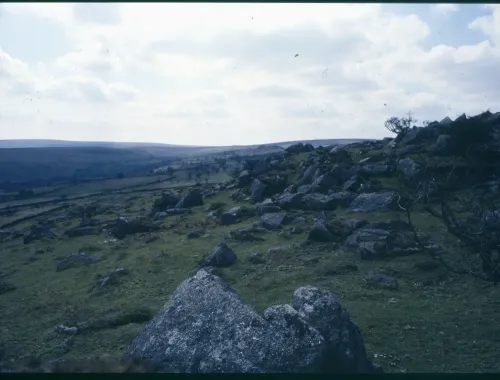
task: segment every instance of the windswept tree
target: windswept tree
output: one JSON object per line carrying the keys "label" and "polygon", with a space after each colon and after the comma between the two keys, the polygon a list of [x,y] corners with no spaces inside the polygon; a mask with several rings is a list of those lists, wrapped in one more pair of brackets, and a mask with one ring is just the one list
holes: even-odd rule
{"label": "windswept tree", "polygon": [[397,136],[396,138],[399,140],[407,134],[412,127],[418,121],[413,118],[413,113],[408,111],[407,115],[401,118],[395,117],[390,118],[385,121],[384,126],[391,132],[396,134]]}

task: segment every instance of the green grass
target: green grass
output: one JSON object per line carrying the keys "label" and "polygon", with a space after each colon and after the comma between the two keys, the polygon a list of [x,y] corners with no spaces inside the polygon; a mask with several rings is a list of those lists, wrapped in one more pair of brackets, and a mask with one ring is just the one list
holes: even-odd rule
{"label": "green grass", "polygon": [[[324,287],[340,295],[343,303],[361,330],[369,353],[378,356],[375,360],[390,372],[493,372],[499,370],[497,346],[500,342],[500,327],[496,321],[500,306],[500,290],[472,278],[451,275],[440,268],[425,270],[429,257],[420,254],[375,262],[360,262],[354,252],[317,245],[310,250],[290,249],[269,256],[268,248],[286,246],[306,239],[306,233],[288,238],[273,231],[261,235],[266,241],[253,243],[227,242],[240,259],[234,266],[219,270],[220,274],[242,297],[260,312],[271,305],[290,301],[294,290],[298,287],[310,284]],[[103,329],[75,336],[69,352],[65,353],[61,347],[68,337],[54,332],[55,327],[60,324],[112,319],[139,310],[148,309],[155,313],[161,308],[175,289],[194,269],[198,261],[211,251],[231,229],[248,227],[258,218],[254,217],[234,226],[215,226],[204,223],[205,209],[210,203],[223,201],[226,209],[238,204],[229,198],[229,192],[222,192],[207,201],[205,206],[194,208],[194,213],[166,218],[163,226],[175,226],[153,234],[157,239],[153,241],[151,234],[139,234],[114,243],[101,244],[107,235],[60,239],[23,245],[21,239],[0,244],[0,272],[17,287],[15,291],[0,295],[0,341],[6,349],[6,358],[18,360],[29,354],[41,355],[45,359],[87,357],[97,355],[107,355],[118,358],[144,324],[133,323],[111,329]],[[420,231],[431,235],[450,252],[458,252],[461,248],[436,220],[419,211],[414,218]],[[56,259],[80,251],[85,251],[102,257],[102,261],[92,265],[55,272]],[[377,270],[397,277],[401,289],[394,291],[363,287],[362,274],[370,270]],[[129,196],[103,196],[102,199],[130,207],[115,212],[135,214],[142,208],[149,209],[154,201],[155,194],[142,194],[134,199]],[[94,289],[96,275],[103,275],[118,267],[125,267],[131,272],[117,284],[100,292]],[[341,219],[360,217],[373,221],[390,220],[402,216],[391,212],[369,214],[349,213],[339,209],[329,215]],[[244,259],[247,251],[260,251],[266,259],[266,264],[252,264]],[[59,234],[79,222],[74,218],[69,225],[58,224],[55,232]],[[200,228],[204,233],[199,239],[187,239],[187,233]],[[360,269],[355,272],[342,270],[347,264],[356,266]],[[34,261],[27,260],[41,249],[46,250]],[[99,215],[98,219],[110,219],[115,215]],[[24,228],[32,223],[26,222],[15,228]]]}

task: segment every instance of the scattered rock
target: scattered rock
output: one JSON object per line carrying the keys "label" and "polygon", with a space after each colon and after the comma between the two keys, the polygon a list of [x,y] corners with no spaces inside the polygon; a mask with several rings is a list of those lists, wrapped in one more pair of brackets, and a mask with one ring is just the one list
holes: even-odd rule
{"label": "scattered rock", "polygon": [[350,160],[350,156],[348,151],[347,151],[345,147],[341,146],[335,146],[329,151],[330,159],[334,162],[340,163],[345,162]]}
{"label": "scattered rock", "polygon": [[439,135],[435,143],[431,148],[431,152],[435,155],[438,156],[445,156],[450,155],[452,154],[454,149],[452,137],[446,134],[442,134],[440,135]]}
{"label": "scattered rock", "polygon": [[124,217],[120,217],[115,223],[114,229],[113,227],[111,231],[113,236],[119,239],[123,238],[128,235],[139,233],[151,232],[155,231],[160,228],[149,219],[144,217],[139,217],[128,219]]}
{"label": "scattered rock", "polygon": [[362,165],[357,169],[358,174],[359,174],[366,176],[385,176],[389,174],[389,167],[386,165]]}
{"label": "scattered rock", "polygon": [[413,127],[401,140],[401,144],[420,144],[424,142],[432,139],[436,137],[436,132],[433,128],[419,127]]}
{"label": "scattered rock", "polygon": [[106,286],[108,285],[115,284],[118,282],[119,278],[124,276],[128,274],[129,273],[127,269],[123,268],[117,268],[106,275],[104,276],[98,275],[96,279],[97,285],[97,286],[101,288]]}
{"label": "scattered rock", "polygon": [[367,242],[372,242],[377,241],[382,242],[387,245],[389,241],[390,232],[383,230],[369,229],[365,227],[355,231],[347,237],[345,242],[345,246],[349,248],[359,248],[360,243]]}
{"label": "scattered rock", "polygon": [[325,194],[336,184],[336,182],[334,178],[327,174],[325,175],[321,175],[316,179],[314,181],[311,186],[313,192],[315,192]]}
{"label": "scattered rock", "polygon": [[362,182],[357,179],[350,179],[343,184],[343,190],[346,191],[352,192],[356,192],[361,188],[362,184]]}
{"label": "scattered rock", "polygon": [[261,264],[265,263],[265,258],[258,252],[250,252],[245,255],[246,260],[251,263],[256,264]]}
{"label": "scattered rock", "polygon": [[311,165],[305,170],[300,180],[299,181],[298,185],[304,185],[311,184],[313,180],[313,177],[317,169],[317,167],[313,165]]}
{"label": "scattered rock", "polygon": [[285,149],[286,152],[290,154],[296,154],[305,152],[309,152],[313,150],[315,148],[310,144],[297,143],[295,144],[294,144]]}
{"label": "scattered rock", "polygon": [[80,227],[69,229],[64,232],[65,235],[71,238],[74,237],[90,235],[96,235],[100,234],[101,230],[99,227],[87,226],[89,227]]}
{"label": "scattered rock", "polygon": [[201,190],[199,188],[195,188],[191,190],[190,190],[188,194],[186,196],[182,197],[180,201],[176,204],[175,208],[190,208],[198,206],[202,206],[204,204]]}
{"label": "scattered rock", "polygon": [[360,260],[373,260],[380,259],[385,256],[386,250],[386,244],[380,241],[370,241],[368,242],[360,242],[357,248],[357,255]]}
{"label": "scattered rock", "polygon": [[84,253],[76,253],[78,254],[73,254],[64,259],[59,261],[57,264],[56,270],[59,272],[76,266],[83,265],[88,265],[100,261],[100,257]]}
{"label": "scattered rock", "polygon": [[402,156],[419,153],[423,151],[423,149],[422,145],[408,145],[410,146],[399,147],[401,148],[396,148],[391,152],[391,156],[401,157]]}
{"label": "scattered rock", "polygon": [[165,219],[168,215],[166,212],[158,212],[153,215],[153,219],[156,220],[156,221]]}
{"label": "scattered rock", "polygon": [[76,335],[80,332],[79,331],[77,327],[71,327],[64,325],[58,325],[57,327],[56,325],[55,331],[60,334],[69,335]]}
{"label": "scattered rock", "polygon": [[364,219],[350,219],[346,221],[346,223],[352,230],[356,230],[364,227],[370,223]]}
{"label": "scattered rock", "polygon": [[300,216],[298,217],[296,217],[292,222],[292,224],[306,224],[307,222],[307,221],[304,217]]}
{"label": "scattered rock", "polygon": [[271,199],[266,199],[266,200],[261,203],[262,204],[257,205],[257,208],[260,215],[268,213],[276,213],[281,211],[281,208],[275,204],[274,203]]}
{"label": "scattered rock", "polygon": [[359,164],[363,164],[361,165],[372,163],[376,163],[382,161],[386,158],[386,155],[383,153],[378,153],[373,155],[372,155],[363,159],[359,161]]}
{"label": "scattered rock", "polygon": [[349,207],[349,210],[355,212],[367,212],[387,210],[391,210],[397,208],[396,199],[396,194],[392,192],[386,192],[382,193],[364,193],[357,196],[352,202]]}
{"label": "scattered rock", "polygon": [[225,203],[223,202],[215,202],[211,204],[210,204],[208,208],[204,211],[208,212],[215,211],[222,209],[225,205]]}
{"label": "scattered rock", "polygon": [[395,278],[382,274],[378,274],[373,272],[369,272],[365,274],[363,279],[366,285],[384,288],[391,289],[398,289],[398,282]]}
{"label": "scattered rock", "polygon": [[47,239],[52,239],[57,237],[48,227],[41,225],[35,225],[31,227],[30,231],[24,238],[23,242],[26,244],[36,240]]}
{"label": "scattered rock", "polygon": [[224,243],[220,243],[209,255],[206,259],[201,260],[199,263],[199,268],[210,266],[219,267],[228,267],[232,265],[237,261],[237,257],[235,253]]}
{"label": "scattered rock", "polygon": [[287,245],[288,246],[281,246],[269,248],[267,252],[269,256],[270,255],[275,255],[287,252],[288,251],[292,248],[291,247]]}
{"label": "scattered rock", "polygon": [[289,193],[285,193],[280,196],[277,200],[277,205],[281,208],[285,210],[298,209],[301,207],[301,203],[302,199],[304,196],[304,194],[300,193],[293,194]]}
{"label": "scattered rock", "polygon": [[252,232],[255,230],[253,228],[251,229],[245,229],[230,231],[227,236],[228,239],[244,242],[259,241],[264,241],[264,239],[254,235]]}
{"label": "scattered rock", "polygon": [[251,175],[249,171],[247,170],[243,170],[238,177],[236,186],[240,188],[244,187],[249,185],[251,181]]}
{"label": "scattered rock", "polygon": [[285,222],[287,215],[286,213],[269,213],[261,216],[260,221],[261,226],[267,229],[279,229],[284,222]]}
{"label": "scattered rock", "polygon": [[166,216],[176,215],[180,215],[192,213],[192,212],[190,209],[186,208],[180,208],[176,207],[167,210],[164,212],[168,215]]}
{"label": "scattered rock", "polygon": [[314,193],[308,194],[302,197],[301,201],[301,205],[304,210],[317,211],[330,211],[334,210],[338,207],[343,207],[349,205],[354,198],[353,194],[346,192],[340,192],[327,195],[318,193]]}
{"label": "scattered rock", "polygon": [[243,206],[236,206],[229,210],[220,214],[220,224],[223,225],[230,225],[238,223],[244,218],[252,215],[249,209]]}
{"label": "scattered rock", "polygon": [[195,239],[200,237],[201,235],[201,233],[197,231],[190,231],[192,232],[188,233],[187,238],[190,239]]}
{"label": "scattered rock", "polygon": [[254,179],[254,181],[253,181],[250,189],[251,193],[251,201],[255,203],[261,201],[263,197],[264,192],[267,186],[258,179]]}
{"label": "scattered rock", "polygon": [[163,211],[169,208],[173,207],[177,204],[178,204],[181,199],[180,195],[176,192],[172,191],[168,191],[163,193],[162,193],[161,197],[155,200],[151,211],[151,215],[154,215],[156,212]]}
{"label": "scattered rock", "polygon": [[420,165],[416,162],[410,158],[405,158],[398,161],[398,172],[402,174],[407,180],[413,180],[413,181],[417,180],[422,170]]}
{"label": "scattered rock", "polygon": [[319,222],[316,223],[316,224],[310,232],[308,236],[308,240],[312,241],[323,242],[334,242],[338,240],[326,227],[323,223]]}

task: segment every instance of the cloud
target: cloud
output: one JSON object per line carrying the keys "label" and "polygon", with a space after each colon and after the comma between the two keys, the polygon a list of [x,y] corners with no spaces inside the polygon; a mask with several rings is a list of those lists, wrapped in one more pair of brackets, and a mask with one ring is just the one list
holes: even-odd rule
{"label": "cloud", "polygon": [[121,19],[120,8],[120,4],[112,3],[77,3],[73,5],[73,15],[76,20],[86,23],[103,24],[110,24],[115,25],[120,23]]}
{"label": "cloud", "polygon": [[[446,4],[432,5],[432,11],[448,12],[447,20],[458,32],[453,45],[442,42],[430,19],[428,5],[418,5],[409,10],[395,12],[388,6],[377,4],[263,4],[127,3],[121,4],[10,3],[2,5],[2,34],[7,35],[11,24],[28,34],[41,29],[30,29],[35,18],[64,32],[64,40],[38,32],[39,39],[23,38],[18,46],[0,43],[0,109],[1,119],[0,138],[35,137],[96,140],[139,141],[210,145],[257,143],[298,139],[327,138],[383,137],[388,133],[383,126],[384,119],[413,110],[419,120],[434,120],[464,112],[474,113],[499,104],[500,9],[497,5],[478,6],[464,16],[464,9]],[[28,59],[20,53],[52,44],[51,54],[37,54]],[[473,44],[468,36],[473,32],[483,39]]]}
{"label": "cloud", "polygon": [[434,4],[430,5],[431,9],[434,13],[443,14],[447,14],[454,13],[459,11],[460,7],[458,4],[452,4],[447,3],[443,4]]}
{"label": "cloud", "polygon": [[278,86],[277,84],[273,86],[265,86],[252,89],[250,92],[252,95],[260,97],[266,97],[287,98],[293,98],[301,96],[304,92],[298,88]]}

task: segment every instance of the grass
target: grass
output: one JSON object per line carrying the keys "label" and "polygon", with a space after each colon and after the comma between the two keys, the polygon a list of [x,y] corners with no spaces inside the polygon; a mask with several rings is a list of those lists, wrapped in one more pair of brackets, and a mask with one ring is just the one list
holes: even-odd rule
{"label": "grass", "polygon": [[[476,279],[453,275],[428,265],[429,258],[420,254],[373,262],[361,262],[352,251],[318,245],[309,250],[290,249],[268,255],[269,248],[287,246],[306,239],[306,233],[288,236],[274,231],[261,235],[266,241],[248,243],[231,241],[227,242],[240,259],[233,267],[218,270],[220,274],[243,298],[260,312],[274,304],[290,302],[294,289],[309,284],[324,287],[340,295],[343,303],[361,330],[369,353],[390,372],[499,372],[498,345],[500,341],[500,327],[496,321],[500,307],[499,290]],[[66,358],[81,358],[98,355],[118,358],[145,323],[133,323],[90,331],[73,337],[57,334],[54,328],[61,323],[71,325],[79,322],[116,321],[145,309],[155,313],[161,308],[175,289],[194,269],[198,261],[211,251],[232,229],[249,227],[258,218],[254,217],[234,226],[219,226],[203,223],[206,207],[213,202],[225,202],[225,210],[237,204],[229,196],[230,192],[221,192],[207,201],[205,206],[194,208],[192,214],[169,217],[163,223],[165,231],[135,235],[117,242],[105,243],[106,235],[64,238],[22,245],[22,239],[0,243],[0,273],[17,288],[13,291],[0,295],[0,346],[4,345],[6,359],[20,360],[28,354],[41,355],[43,359]],[[152,192],[133,197],[122,195],[104,195],[96,200],[120,204],[114,215],[99,215],[98,219],[110,219],[123,214],[135,214],[142,208],[149,209],[156,197]],[[421,233],[427,233],[452,253],[462,249],[438,221],[418,211],[413,218]],[[73,268],[60,272],[55,271],[57,259],[81,251],[101,256],[102,260],[89,266]],[[400,290],[382,290],[363,286],[362,275],[371,269],[396,277],[400,284]],[[124,267],[131,272],[116,283],[100,291],[95,288],[96,275],[104,275],[118,267]],[[328,215],[332,218],[351,218],[362,217],[370,221],[389,220],[404,216],[389,212],[362,214],[339,210]],[[253,264],[245,260],[245,252],[260,251],[266,259],[266,264]],[[55,231],[60,237],[65,229],[77,224],[77,218],[57,225]],[[187,239],[187,234],[196,229],[203,229],[202,238]],[[69,338],[72,344],[68,353],[63,347]],[[16,229],[27,228],[31,222],[22,222]],[[347,265],[357,266],[357,271],[344,270]]]}

